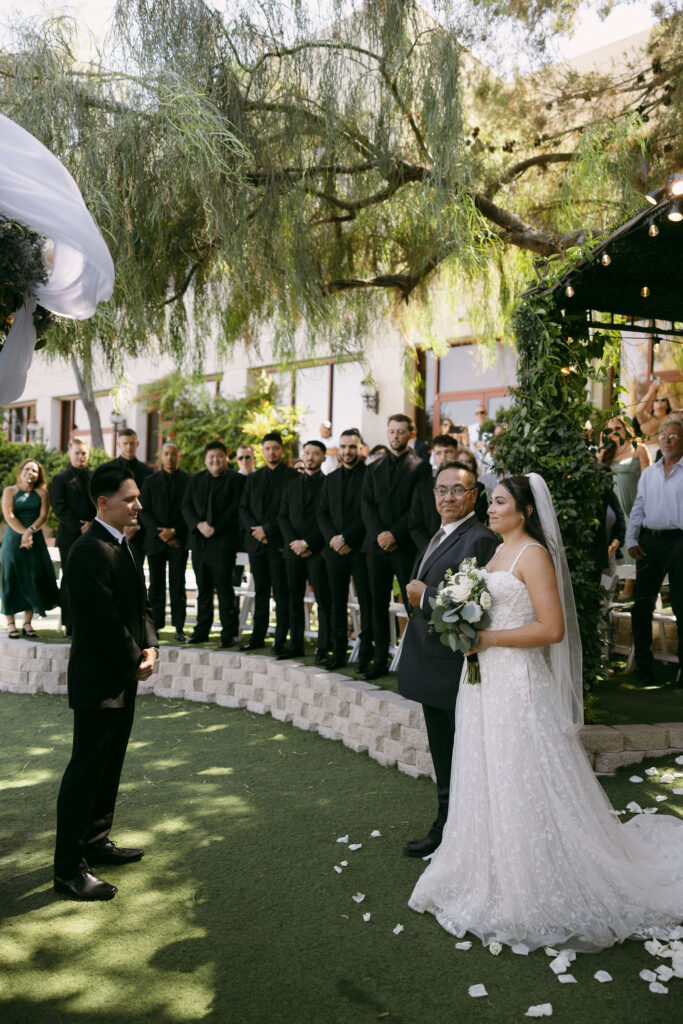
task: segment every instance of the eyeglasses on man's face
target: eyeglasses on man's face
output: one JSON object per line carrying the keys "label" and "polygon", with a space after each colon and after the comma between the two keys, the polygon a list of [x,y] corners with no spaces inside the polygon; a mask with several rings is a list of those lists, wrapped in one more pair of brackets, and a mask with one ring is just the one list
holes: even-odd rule
{"label": "eyeglasses on man's face", "polygon": [[463,497],[466,493],[478,489],[475,487],[466,488],[460,485],[456,485],[452,487],[447,487],[440,485],[434,488],[435,495],[439,498],[444,498],[447,496]]}
{"label": "eyeglasses on man's face", "polygon": [[679,432],[665,433],[663,432],[658,435],[658,440],[666,442],[670,442],[683,439],[683,433]]}
{"label": "eyeglasses on man's face", "polygon": [[244,455],[242,456],[237,456],[237,460],[240,461],[251,461],[253,457],[252,455]]}

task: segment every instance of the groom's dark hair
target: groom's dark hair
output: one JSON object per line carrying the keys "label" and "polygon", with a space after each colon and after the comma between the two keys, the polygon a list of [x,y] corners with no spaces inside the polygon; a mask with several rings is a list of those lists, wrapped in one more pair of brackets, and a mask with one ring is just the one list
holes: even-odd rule
{"label": "groom's dark hair", "polygon": [[515,476],[502,479],[498,482],[513,496],[516,507],[523,515],[525,528],[530,536],[548,550],[548,545],[536,507],[530,480],[527,476]]}
{"label": "groom's dark hair", "polygon": [[101,496],[111,497],[118,492],[123,482],[127,479],[134,479],[134,475],[131,470],[116,461],[111,461],[97,466],[89,483],[89,494],[93,503],[97,508],[97,499]]}

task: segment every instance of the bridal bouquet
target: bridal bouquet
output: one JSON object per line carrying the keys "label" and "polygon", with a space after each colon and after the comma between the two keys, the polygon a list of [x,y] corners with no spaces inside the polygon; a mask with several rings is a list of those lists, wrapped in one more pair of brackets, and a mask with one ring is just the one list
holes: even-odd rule
{"label": "bridal bouquet", "polygon": [[[429,628],[440,635],[440,642],[455,652],[459,651],[464,654],[477,645],[477,631],[488,628],[490,621],[489,610],[491,606],[491,596],[487,588],[487,570],[477,568],[477,559],[464,559],[457,574],[449,569],[438,586],[436,598],[429,598],[432,611]],[[477,656],[473,655],[468,661],[467,681],[472,684],[480,684],[481,678]]]}

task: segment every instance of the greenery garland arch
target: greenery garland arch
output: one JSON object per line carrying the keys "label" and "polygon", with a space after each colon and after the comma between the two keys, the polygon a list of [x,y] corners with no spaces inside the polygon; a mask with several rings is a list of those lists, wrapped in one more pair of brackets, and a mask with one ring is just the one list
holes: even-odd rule
{"label": "greenery garland arch", "polygon": [[[48,276],[43,257],[45,239],[16,221],[0,218],[0,349],[2,349],[16,312],[21,308],[27,296],[34,295],[36,287],[47,282]],[[41,338],[56,318],[39,304],[34,313],[34,323],[38,340],[35,348],[41,348],[45,343]]]}
{"label": "greenery garland arch", "polygon": [[495,470],[502,475],[521,475],[534,471],[544,476],[553,497],[572,579],[583,648],[584,690],[590,690],[605,675],[601,630],[601,608],[604,597],[596,558],[598,531],[604,528],[605,501],[612,482],[591,449],[585,426],[595,412],[590,395],[591,382],[606,380],[605,350],[612,339],[601,331],[590,333],[584,319],[566,318],[551,295],[530,294],[523,298],[513,313],[512,324],[518,351],[517,386],[511,389],[515,399],[506,419],[507,430],[495,440]]}

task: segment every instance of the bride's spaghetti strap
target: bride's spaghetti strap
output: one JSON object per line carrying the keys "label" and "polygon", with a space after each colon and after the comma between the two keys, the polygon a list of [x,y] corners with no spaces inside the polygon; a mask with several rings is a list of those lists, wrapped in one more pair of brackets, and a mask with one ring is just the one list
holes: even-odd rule
{"label": "bride's spaghetti strap", "polygon": [[509,573],[513,573],[519,560],[521,556],[527,548],[534,546],[543,548],[545,550],[542,544],[535,542],[529,542],[521,548],[513,562],[508,571]]}

